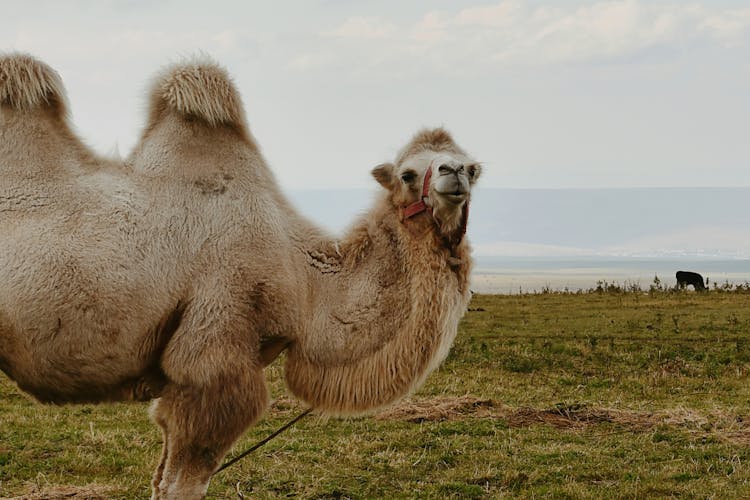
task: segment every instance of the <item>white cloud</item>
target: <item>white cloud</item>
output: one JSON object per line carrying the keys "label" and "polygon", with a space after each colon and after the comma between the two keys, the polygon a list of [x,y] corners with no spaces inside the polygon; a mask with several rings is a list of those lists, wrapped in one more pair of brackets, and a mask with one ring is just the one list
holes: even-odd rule
{"label": "white cloud", "polygon": [[451,24],[451,20],[446,16],[440,13],[432,12],[425,15],[423,19],[409,30],[410,38],[419,42],[436,43],[446,40],[447,34],[447,27]]}
{"label": "white cloud", "polygon": [[301,71],[313,70],[323,68],[334,62],[334,58],[332,54],[328,52],[310,52],[308,53],[303,53],[296,56],[289,62],[287,66],[289,69]]}
{"label": "white cloud", "polygon": [[[750,10],[722,7],[740,1],[678,0],[605,1],[601,0],[463,0],[447,3],[380,3],[302,2],[281,10],[270,3],[206,2],[89,1],[43,2],[45,15],[39,16],[40,3],[6,0],[0,40],[0,51],[21,50],[35,54],[60,72],[70,95],[73,117],[86,141],[104,152],[117,140],[126,153],[143,125],[146,88],[151,77],[164,65],[204,51],[228,68],[243,93],[252,127],[283,182],[291,186],[371,186],[366,165],[389,158],[415,128],[444,123],[467,149],[487,163],[483,186],[552,187],[632,185],[748,185],[748,143],[742,134],[750,73]],[[318,165],[336,174],[323,176],[306,166],[311,156],[326,159]]]}
{"label": "white cloud", "polygon": [[[496,5],[466,8],[460,11],[455,17],[455,22],[460,25],[473,26],[509,27],[520,17],[524,15],[523,2],[518,0],[507,0]],[[543,9],[543,12],[549,12],[549,9]]]}
{"label": "white cloud", "polygon": [[750,8],[713,13],[704,17],[703,21],[700,23],[699,28],[710,34],[714,38],[721,41],[730,46],[742,43],[743,40],[746,40],[750,31]]}
{"label": "white cloud", "polygon": [[458,69],[468,67],[483,69],[513,65],[538,65],[618,61],[652,50],[672,49],[678,52],[688,46],[702,45],[728,47],[746,44],[750,38],[750,9],[732,9],[713,7],[708,4],[664,3],[655,4],[639,0],[599,1],[576,7],[535,7],[522,0],[505,0],[496,4],[465,8],[456,12],[434,11],[426,13],[418,22],[407,25],[381,18],[352,17],[323,35],[356,40],[378,40],[368,46],[357,45],[355,51],[338,51],[338,57],[350,58],[347,65],[355,66],[376,61],[380,64],[400,64],[400,59],[421,55],[422,62],[437,67]]}
{"label": "white cloud", "polygon": [[211,40],[224,50],[228,50],[235,49],[238,44],[238,36],[236,32],[232,30],[224,30],[220,32],[215,34],[211,38]]}
{"label": "white cloud", "polygon": [[369,17],[355,16],[350,18],[333,30],[322,33],[326,36],[347,38],[380,39],[392,36],[396,30],[396,24],[386,21],[378,17]]}

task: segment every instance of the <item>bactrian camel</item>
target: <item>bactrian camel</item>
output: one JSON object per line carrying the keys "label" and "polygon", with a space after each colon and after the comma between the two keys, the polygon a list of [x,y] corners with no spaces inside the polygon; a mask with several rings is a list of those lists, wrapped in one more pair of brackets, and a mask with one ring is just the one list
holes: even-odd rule
{"label": "bactrian camel", "polygon": [[471,189],[481,168],[442,128],[418,132],[391,163],[380,164],[371,173],[384,189],[370,210],[338,239],[315,227],[286,200],[248,129],[239,94],[223,69],[208,61],[193,61],[167,69],[153,81],[147,123],[137,146],[124,162],[94,155],[72,131],[63,86],[56,71],[26,55],[0,57],[0,369],[39,401],[51,403],[154,400],[151,416],[163,431],[163,456],[153,478],[153,498],[187,499],[204,497],[211,475],[239,435],[260,416],[269,402],[262,369],[286,349],[285,377],[290,391],[321,414],[352,415],[383,407],[414,391],[447,355],[470,297],[468,282],[471,260],[465,233]]}

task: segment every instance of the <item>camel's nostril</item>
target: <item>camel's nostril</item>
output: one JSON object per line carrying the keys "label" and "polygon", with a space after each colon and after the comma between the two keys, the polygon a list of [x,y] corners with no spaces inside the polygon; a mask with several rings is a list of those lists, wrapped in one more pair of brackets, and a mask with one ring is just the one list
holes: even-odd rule
{"label": "camel's nostril", "polygon": [[442,175],[447,175],[455,172],[454,169],[449,166],[445,164],[442,164],[438,169],[439,173]]}

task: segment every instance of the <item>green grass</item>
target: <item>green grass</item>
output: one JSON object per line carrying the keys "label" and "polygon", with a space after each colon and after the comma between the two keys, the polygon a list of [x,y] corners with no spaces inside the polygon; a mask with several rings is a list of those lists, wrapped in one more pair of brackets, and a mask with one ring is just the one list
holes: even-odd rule
{"label": "green grass", "polygon": [[[647,497],[750,498],[750,294],[715,291],[705,294],[655,291],[649,294],[630,292],[493,296],[476,296],[460,327],[459,337],[449,359],[414,398],[427,413],[416,419],[408,407],[390,417],[338,420],[309,417],[212,481],[209,498],[236,498],[235,488],[259,498],[494,498],[498,497],[555,498]],[[146,404],[50,407],[39,405],[20,393],[7,378],[0,378],[0,496],[22,495],[63,486],[91,487],[111,498],[147,498],[150,478],[158,458],[161,437],[146,417]],[[292,418],[300,409],[283,388],[281,366],[277,363],[267,369],[273,397],[279,399],[260,424],[249,430],[234,450],[240,451]],[[443,402],[457,401],[457,411],[433,419],[430,407]]]}

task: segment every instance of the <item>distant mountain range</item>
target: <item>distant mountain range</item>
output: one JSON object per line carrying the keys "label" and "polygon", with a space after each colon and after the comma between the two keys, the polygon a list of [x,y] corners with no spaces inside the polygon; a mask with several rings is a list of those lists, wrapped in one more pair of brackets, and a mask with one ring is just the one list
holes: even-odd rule
{"label": "distant mountain range", "polygon": [[[471,210],[469,236],[477,256],[592,256],[702,258],[750,258],[750,188],[638,188],[616,189],[479,189],[475,194]],[[356,189],[352,190],[328,190],[290,191],[290,197],[304,215],[335,232],[340,232],[371,205],[376,191]]]}

